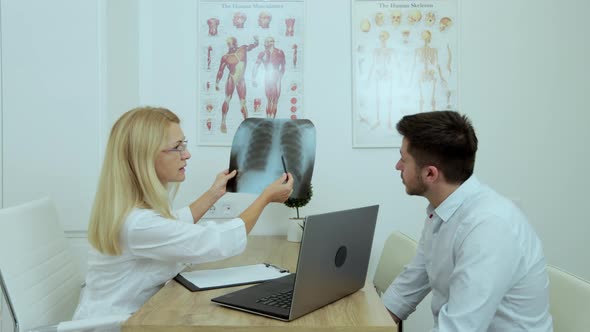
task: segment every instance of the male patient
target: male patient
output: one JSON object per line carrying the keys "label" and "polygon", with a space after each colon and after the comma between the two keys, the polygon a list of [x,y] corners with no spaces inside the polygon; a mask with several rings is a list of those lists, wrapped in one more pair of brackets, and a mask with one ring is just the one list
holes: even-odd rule
{"label": "male patient", "polygon": [[473,172],[478,140],[470,120],[464,115],[450,111],[438,111],[405,116],[397,123],[397,130],[403,137],[399,160],[396,165],[408,194],[422,196],[429,201],[426,213],[426,219],[416,255],[384,293],[383,302],[396,322],[406,319],[429,292],[433,294],[431,307],[434,317],[434,331],[511,331],[552,331],[552,320],[548,310],[548,280],[545,260],[540,241],[524,214],[510,201],[478,181]]}

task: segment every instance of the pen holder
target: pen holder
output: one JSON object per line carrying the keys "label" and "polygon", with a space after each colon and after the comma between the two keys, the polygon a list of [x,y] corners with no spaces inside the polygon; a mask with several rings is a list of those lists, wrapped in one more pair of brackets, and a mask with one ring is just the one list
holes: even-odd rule
{"label": "pen holder", "polygon": [[304,224],[304,218],[290,218],[288,227],[287,232],[287,240],[291,242],[300,242],[302,237],[303,230]]}

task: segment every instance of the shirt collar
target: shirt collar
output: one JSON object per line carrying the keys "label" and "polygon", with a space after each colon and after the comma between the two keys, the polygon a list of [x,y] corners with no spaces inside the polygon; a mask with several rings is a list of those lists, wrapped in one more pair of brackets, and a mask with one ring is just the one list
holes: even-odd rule
{"label": "shirt collar", "polygon": [[463,183],[440,204],[435,210],[431,203],[427,206],[427,214],[431,216],[435,214],[444,222],[448,221],[459,207],[462,205],[465,200],[480,190],[481,184],[478,180],[475,175],[473,175]]}

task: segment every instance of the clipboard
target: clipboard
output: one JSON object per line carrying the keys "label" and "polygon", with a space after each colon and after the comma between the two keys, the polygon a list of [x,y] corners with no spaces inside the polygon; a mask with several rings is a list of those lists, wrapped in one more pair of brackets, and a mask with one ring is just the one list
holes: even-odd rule
{"label": "clipboard", "polygon": [[218,269],[198,270],[194,271],[182,272],[176,275],[174,279],[186,288],[192,292],[206,290],[258,283],[265,281],[282,277],[290,274],[289,270],[281,268],[269,263],[262,263],[258,264],[248,265]]}

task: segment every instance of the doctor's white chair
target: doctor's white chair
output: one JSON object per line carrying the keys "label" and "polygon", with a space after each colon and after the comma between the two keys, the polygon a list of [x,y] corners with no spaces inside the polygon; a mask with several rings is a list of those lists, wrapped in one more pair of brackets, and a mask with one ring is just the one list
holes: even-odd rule
{"label": "doctor's white chair", "polygon": [[588,331],[590,323],[589,314],[590,316],[590,282],[587,281],[554,266],[548,265],[547,270],[550,283],[549,287],[550,305],[550,311],[553,321],[554,332]]}
{"label": "doctor's white chair", "polygon": [[52,201],[48,197],[21,205],[0,210],[0,286],[7,307],[1,310],[8,310],[11,317],[15,332],[34,331],[81,331],[97,328],[118,328],[130,315],[111,316],[85,320],[71,321],[78,302],[83,280],[69,247]]}

